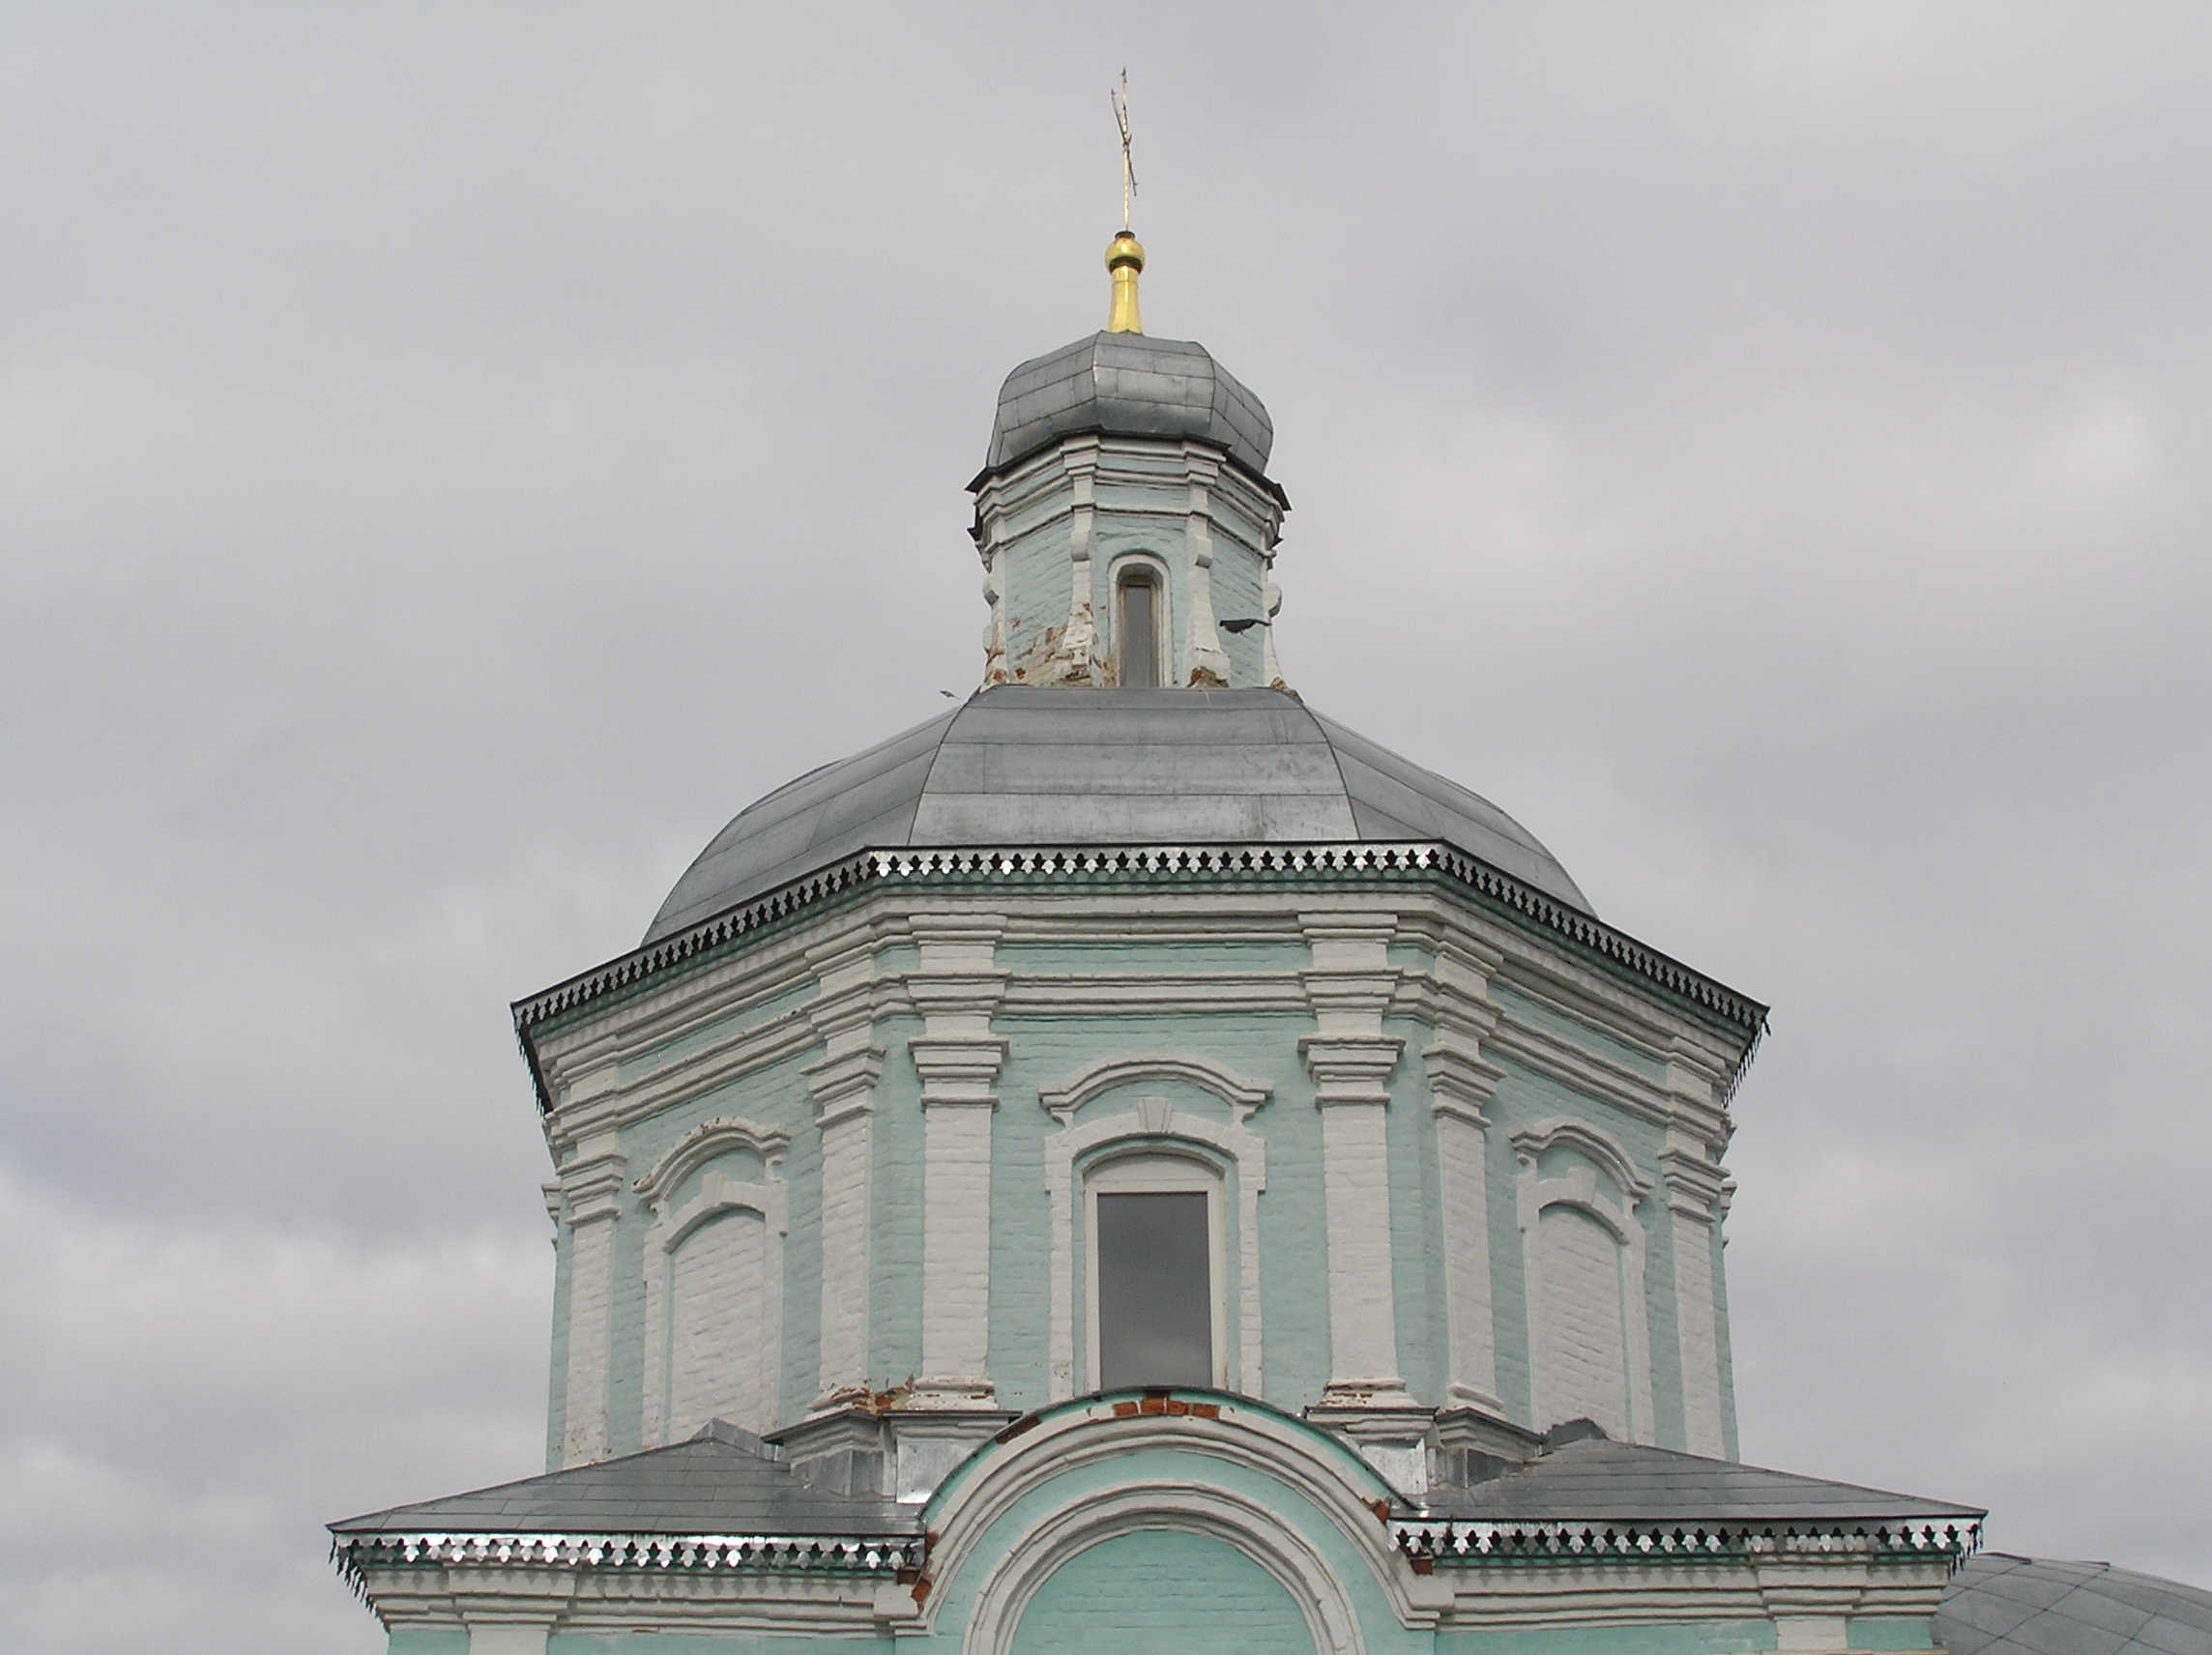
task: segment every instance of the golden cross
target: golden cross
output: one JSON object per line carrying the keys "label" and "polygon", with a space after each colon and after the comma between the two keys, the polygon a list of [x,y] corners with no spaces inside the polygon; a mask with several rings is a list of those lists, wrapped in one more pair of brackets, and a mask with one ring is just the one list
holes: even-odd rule
{"label": "golden cross", "polygon": [[1127,90],[1127,75],[1125,68],[1121,73],[1119,90],[1110,85],[1110,99],[1120,131],[1124,189],[1124,231],[1129,231],[1132,200],[1137,188],[1131,159],[1131,140]]}

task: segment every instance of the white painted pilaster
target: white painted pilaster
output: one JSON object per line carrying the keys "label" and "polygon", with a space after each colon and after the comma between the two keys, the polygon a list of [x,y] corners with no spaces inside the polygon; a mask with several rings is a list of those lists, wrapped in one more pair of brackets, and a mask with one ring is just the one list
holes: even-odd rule
{"label": "white painted pilaster", "polygon": [[1386,1125],[1387,1079],[1399,1058],[1401,1042],[1382,1033],[1382,1017],[1397,978],[1386,958],[1396,920],[1390,915],[1316,913],[1300,915],[1313,965],[1300,976],[1318,1030],[1300,1041],[1322,1113],[1331,1372],[1323,1402],[1330,1408],[1404,1408],[1408,1401],[1398,1368]]}
{"label": "white painted pilaster", "polygon": [[1716,1205],[1729,1185],[1725,1170],[1710,1161],[1704,1146],[1672,1131],[1661,1160],[1670,1215],[1677,1305],[1686,1451],[1713,1459],[1727,1458],[1723,1414],[1718,1326],[1712,1245]]}
{"label": "white painted pilaster", "polygon": [[1070,603],[1066,623],[1053,660],[1054,675],[1050,682],[1078,685],[1097,684],[1102,679],[1093,599],[1094,595],[1092,564],[1096,479],[1099,462],[1099,443],[1095,435],[1067,439],[1062,447],[1062,459],[1072,485],[1072,507],[1069,525],[1071,568]]}
{"label": "white painted pilaster", "polygon": [[910,924],[921,957],[906,980],[910,997],[924,1020],[924,1031],[908,1045],[921,1082],[924,1116],[922,1367],[916,1399],[931,1407],[992,1406],[988,1353],[992,1116],[998,1104],[992,1087],[1006,1051],[1006,1040],[991,1033],[991,1022],[1010,973],[995,968],[995,948],[1005,923],[1004,915],[917,915]]}
{"label": "white painted pilaster", "polygon": [[[615,1238],[626,1168],[615,1127],[609,1123],[581,1137],[574,1154],[561,1170],[560,1182],[568,1227],[569,1267],[568,1358],[562,1458],[564,1467],[592,1463],[607,1458]],[[571,1097],[581,1094],[586,1082],[572,1083]],[[612,1064],[601,1078],[612,1088]]]}
{"label": "white painted pilaster", "polygon": [[1188,511],[1185,521],[1189,610],[1185,684],[1196,687],[1229,687],[1230,662],[1221,645],[1210,595],[1211,548],[1208,497],[1213,480],[1219,476],[1219,462],[1204,451],[1185,445],[1184,457],[1189,479]]}
{"label": "white painted pilaster", "polygon": [[1487,1176],[1487,1106],[1504,1073],[1481,1056],[1480,1038],[1497,1025],[1497,1012],[1485,1002],[1488,973],[1495,964],[1448,946],[1438,952],[1435,971],[1440,990],[1435,1040],[1422,1054],[1431,1090],[1439,1159],[1445,1304],[1448,1333],[1447,1405],[1473,1408],[1501,1417],[1504,1409],[1498,1394]]}
{"label": "white painted pilaster", "polygon": [[[1266,687],[1283,687],[1283,681],[1276,652],[1273,622],[1281,610],[1282,595],[1280,588],[1270,579],[1265,583],[1264,594],[1265,606],[1264,613],[1268,624],[1264,629],[1262,679]],[[1270,569],[1272,561],[1270,556],[1268,563]]]}
{"label": "white painted pilaster", "polygon": [[820,986],[806,1013],[825,1045],[825,1055],[805,1070],[821,1139],[821,1266],[817,1411],[869,1393],[872,1156],[874,1094],[886,1053],[874,1042],[873,939],[810,953]]}

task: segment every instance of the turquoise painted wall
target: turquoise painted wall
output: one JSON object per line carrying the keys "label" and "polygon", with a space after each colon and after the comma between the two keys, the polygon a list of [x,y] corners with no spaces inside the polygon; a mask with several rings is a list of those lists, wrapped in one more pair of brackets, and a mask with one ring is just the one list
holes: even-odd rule
{"label": "turquoise painted wall", "polygon": [[707,1633],[671,1631],[658,1633],[556,1633],[547,1640],[547,1655],[883,1655],[894,1646],[891,1638],[827,1638],[761,1633]]}
{"label": "turquoise painted wall", "polygon": [[1150,1531],[1119,1535],[1074,1555],[1042,1583],[1024,1613],[1013,1642],[1014,1655],[1123,1655],[1132,1650],[1172,1650],[1183,1655],[1300,1655],[1316,1648],[1303,1616],[1283,1586],[1255,1562],[1224,1542],[1197,1534]]}
{"label": "turquoise painted wall", "polygon": [[1435,1636],[1436,1655],[1761,1655],[1777,1647],[1772,1622],[1761,1616],[1728,1621],[1674,1622],[1641,1626],[1567,1627],[1488,1632],[1441,1632]]}
{"label": "turquoise painted wall", "polygon": [[469,1634],[465,1631],[454,1631],[401,1628],[389,1633],[388,1655],[468,1655]]}
{"label": "turquoise painted wall", "polygon": [[[1320,1117],[1297,1041],[1312,1029],[1307,1013],[1199,1012],[1132,1017],[1001,1015],[994,1028],[1010,1042],[993,1121],[992,1372],[1004,1407],[1028,1410],[1049,1399],[1051,1206],[1044,1185],[1044,1146],[1058,1128],[1037,1099],[1100,1058],[1139,1051],[1189,1051],[1274,1088],[1248,1124],[1266,1141],[1268,1186],[1258,1202],[1266,1400],[1295,1411],[1317,1401],[1329,1366]],[[788,1193],[777,1424],[795,1423],[816,1394],[821,1258],[820,1147],[802,1070],[819,1053],[810,1050],[680,1103],[626,1130],[623,1146],[633,1176],[646,1172],[701,1120],[734,1114],[784,1128],[792,1140],[781,1171]],[[1434,1034],[1415,1018],[1390,1018],[1384,1031],[1402,1043],[1385,1125],[1394,1193],[1391,1226],[1400,1371],[1416,1399],[1441,1407],[1449,1376],[1438,1158],[1423,1051]],[[907,1048],[921,1021],[894,1016],[874,1031],[886,1054],[873,1120],[872,1335],[870,1379],[889,1390],[919,1375],[923,1127],[919,1082]],[[1499,1390],[1510,1418],[1540,1429],[1532,1415],[1513,1131],[1556,1115],[1586,1119],[1615,1137],[1656,1187],[1663,1130],[1610,1103],[1509,1060],[1494,1100],[1486,1161]],[[1302,944],[1222,941],[1185,946],[1103,940],[1096,944],[1007,944],[998,963],[1028,977],[1172,973],[1291,973],[1307,965]],[[645,1204],[630,1197],[617,1231],[609,1437],[615,1453],[642,1447]],[[1663,1447],[1684,1445],[1673,1227],[1657,1186],[1636,1215],[1644,1231],[1655,1438]],[[816,985],[807,978],[624,1060],[633,1085],[737,1031],[801,1016]],[[1659,1065],[1573,1019],[1494,984],[1510,1012],[1605,1060],[1656,1077]],[[1138,1095],[1170,1095],[1179,1111],[1226,1123],[1230,1111],[1203,1089],[1147,1082],[1085,1106],[1083,1121],[1131,1112]],[[568,1260],[564,1246],[556,1259],[556,1313],[548,1400],[548,1464],[556,1463],[563,1430]],[[1237,1190],[1224,1181],[1225,1341],[1234,1363],[1240,1317]],[[1081,1200],[1075,1203],[1074,1387],[1087,1386]],[[891,973],[917,963],[911,945],[884,949],[878,969]],[[1401,944],[1391,958],[1400,970],[1426,970],[1426,949]],[[1563,1147],[1546,1155],[1550,1175],[1586,1158]],[[1725,1282],[1719,1303],[1725,1385],[1730,1379]],[[1735,1445],[1732,1395],[1723,1397],[1727,1442]],[[753,1161],[731,1173],[759,1176]]]}

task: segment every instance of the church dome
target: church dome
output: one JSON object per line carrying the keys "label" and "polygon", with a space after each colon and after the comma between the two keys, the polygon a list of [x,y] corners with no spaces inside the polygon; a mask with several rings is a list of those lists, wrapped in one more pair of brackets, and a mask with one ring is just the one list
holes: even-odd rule
{"label": "church dome", "polygon": [[1552,898],[1586,914],[1591,907],[1568,874],[1536,838],[1491,802],[1313,711],[1295,696],[1273,689],[1091,691],[1001,685],[978,692],[961,707],[851,758],[813,770],[743,810],[711,843],[673,888],[644,939],[648,944],[861,850],[925,847],[1443,840]]}
{"label": "church dome", "polygon": [[1192,438],[1217,447],[1256,476],[1265,476],[1272,442],[1272,422],[1260,399],[1195,342],[1156,338],[1139,333],[1100,333],[1015,367],[1001,391],[984,475],[1000,471],[1065,436],[1086,432],[1151,438]]}
{"label": "church dome", "polygon": [[1955,1655],[2212,1655],[2212,1591],[2095,1562],[2035,1559],[2001,1553],[1983,1553],[1962,1562],[1933,1621],[1934,1643]]}

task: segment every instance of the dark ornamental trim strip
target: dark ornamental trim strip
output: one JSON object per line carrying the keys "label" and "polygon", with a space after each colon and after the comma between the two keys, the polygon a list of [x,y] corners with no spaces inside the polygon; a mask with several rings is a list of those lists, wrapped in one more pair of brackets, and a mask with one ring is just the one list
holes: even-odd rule
{"label": "dark ornamental trim strip", "polygon": [[1554,935],[1668,992],[1747,1037],[1746,1062],[1764,1026],[1766,1007],[1446,844],[1428,841],[1057,848],[983,847],[863,852],[514,1004],[511,1010],[527,1055],[532,1031],[824,906],[891,883],[990,887],[1016,885],[1069,886],[1177,883],[1205,886],[1324,881],[1434,881],[1475,895],[1530,928]]}
{"label": "dark ornamental trim strip", "polygon": [[858,1537],[631,1534],[383,1532],[335,1537],[331,1558],[357,1595],[365,1595],[367,1569],[455,1565],[628,1570],[725,1571],[763,1570],[895,1575],[921,1568],[927,1549],[923,1537]]}
{"label": "dark ornamental trim strip", "polygon": [[1438,1565],[1618,1563],[1662,1563],[1686,1560],[1850,1556],[1947,1558],[1953,1570],[1980,1546],[1982,1525],[1883,1524],[1836,1526],[1790,1524],[1715,1525],[1396,1522],[1392,1526],[1396,1546],[1424,1573]]}

